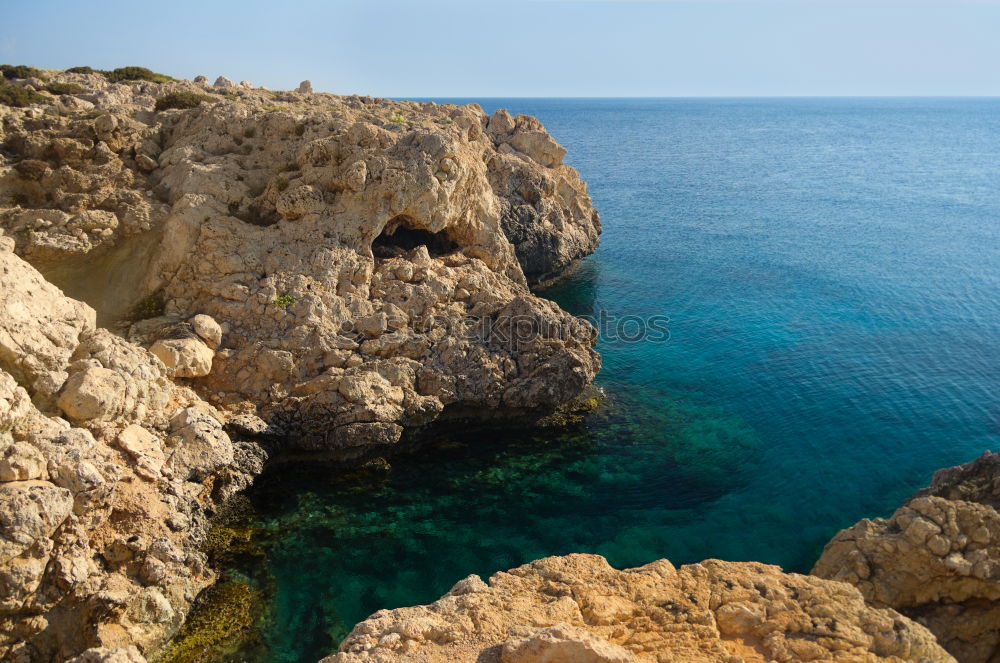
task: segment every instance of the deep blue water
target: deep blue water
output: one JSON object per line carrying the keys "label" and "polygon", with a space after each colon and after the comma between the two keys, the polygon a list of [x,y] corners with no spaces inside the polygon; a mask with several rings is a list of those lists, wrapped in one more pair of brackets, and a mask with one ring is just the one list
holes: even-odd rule
{"label": "deep blue water", "polygon": [[515,433],[489,440],[455,439],[413,458],[395,460],[392,471],[346,476],[322,467],[265,474],[252,494],[276,594],[264,633],[267,661],[311,661],[330,650],[349,627],[375,610],[432,601],[467,573],[490,574],[544,555],[595,551],[621,567],[665,557],[682,564],[710,557],[768,562],[807,572],[827,539],[859,518],[887,515],[938,468],[969,460],[1000,440],[1000,99],[479,100],[487,113],[498,107],[537,116],[569,151],[567,161],[583,174],[605,225],[601,247],[578,271],[546,294],[579,315],[668,316],[669,341],[626,343],[603,336],[599,347],[605,365],[598,380],[610,402],[577,433],[554,436]]}

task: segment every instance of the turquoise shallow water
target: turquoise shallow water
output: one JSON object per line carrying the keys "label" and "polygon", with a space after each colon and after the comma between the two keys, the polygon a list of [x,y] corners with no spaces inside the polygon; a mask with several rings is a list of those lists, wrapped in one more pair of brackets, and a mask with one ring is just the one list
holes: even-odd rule
{"label": "turquoise shallow water", "polygon": [[313,661],[330,650],[353,624],[378,609],[429,602],[468,573],[489,574],[545,555],[596,551],[618,566],[638,565],[663,556],[681,564],[709,557],[769,562],[806,572],[830,535],[862,517],[885,515],[940,467],[967,461],[1000,440],[1000,100],[889,99],[729,100],[509,100],[480,100],[487,113],[499,106],[540,117],[588,182],[605,227],[601,248],[576,273],[546,293],[574,313],[670,317],[668,342],[626,343],[602,337],[604,368],[598,382],[609,393],[609,405],[575,432],[561,435],[499,434],[490,440],[444,439],[438,448],[393,463],[393,470],[349,475],[321,464],[267,472],[252,493],[273,596],[260,650],[246,656],[270,662]]}

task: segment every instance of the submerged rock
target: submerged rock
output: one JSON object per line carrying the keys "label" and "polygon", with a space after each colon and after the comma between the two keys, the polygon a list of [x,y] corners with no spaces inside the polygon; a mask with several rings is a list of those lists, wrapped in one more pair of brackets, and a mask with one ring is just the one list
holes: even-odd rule
{"label": "submerged rock", "polygon": [[777,567],[754,563],[733,563],[711,560],[677,569],[664,559],[636,569],[614,570],[600,555],[571,555],[543,559],[490,577],[489,586],[473,575],[457,584],[447,595],[431,605],[380,611],[358,624],[333,656],[323,659],[323,663],[445,663],[497,661],[504,663],[627,663],[653,660],[662,663],[734,663],[738,661],[875,661],[954,662],[925,628],[892,610],[869,607],[856,589],[846,584],[783,572]]}
{"label": "submerged rock", "polygon": [[929,487],[910,497],[889,519],[863,520],[835,536],[827,545],[812,572],[819,576],[848,582],[856,586],[871,604],[894,608],[927,626],[961,663],[988,663],[1000,658],[1000,502],[1000,454],[987,453],[973,462],[936,472]]}

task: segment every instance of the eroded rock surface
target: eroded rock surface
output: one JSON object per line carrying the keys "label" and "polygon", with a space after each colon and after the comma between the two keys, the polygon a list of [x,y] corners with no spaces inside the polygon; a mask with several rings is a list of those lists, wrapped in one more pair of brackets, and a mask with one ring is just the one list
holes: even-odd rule
{"label": "eroded rock surface", "polygon": [[[251,411],[294,432],[304,448],[336,449],[396,442],[404,428],[426,424],[446,411],[463,416],[486,412],[529,417],[572,399],[590,382],[599,367],[593,327],[532,294],[527,285],[555,276],[596,247],[600,225],[582,180],[563,160],[565,152],[535,119],[498,112],[490,119],[478,108],[314,94],[306,81],[296,92],[275,92],[234,85],[232,81],[111,84],[100,76],[47,72],[55,80],[80,84],[85,91],[27,109],[0,107],[0,227],[16,240],[16,252],[72,296],[92,304],[103,327],[132,317],[136,306],[153,316],[121,332],[154,352],[173,378],[185,379],[215,405]],[[198,92],[212,100],[192,109],[153,111],[157,99],[179,91]],[[206,315],[217,324],[213,331],[196,330],[195,315]],[[80,407],[97,412],[110,405],[81,400]]]}
{"label": "eroded rock surface", "polygon": [[13,252],[9,238],[0,237],[0,604],[0,660],[21,663],[74,660],[83,663],[102,661],[128,663],[142,661],[139,649],[153,650],[178,629],[197,593],[215,579],[198,547],[205,535],[207,511],[245,485],[256,469],[235,461],[234,442],[222,428],[226,416],[187,388],[173,384],[164,365],[151,353],[96,326],[94,309],[68,298]]}
{"label": "eroded rock surface", "polygon": [[615,570],[601,557],[589,554],[546,558],[492,577],[488,585],[474,575],[460,582],[446,595],[432,605],[381,611],[355,627],[338,652],[323,663],[462,663],[636,663],[644,661],[667,663],[798,661],[954,661],[925,628],[892,610],[867,606],[858,590],[847,584],[783,572],[777,567],[754,563],[731,563],[712,560],[676,569],[664,559],[636,569]]}
{"label": "eroded rock surface", "polygon": [[863,520],[840,533],[828,544],[812,572],[819,576],[849,582],[857,587],[872,605],[892,607],[926,625],[961,663],[985,663],[1000,660],[1000,517],[1000,455],[989,453],[970,463],[936,472],[929,487],[916,493],[888,519]]}

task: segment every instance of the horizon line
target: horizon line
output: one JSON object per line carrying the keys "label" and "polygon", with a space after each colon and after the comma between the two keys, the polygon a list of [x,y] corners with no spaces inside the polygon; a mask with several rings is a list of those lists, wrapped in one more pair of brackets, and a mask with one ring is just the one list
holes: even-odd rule
{"label": "horizon line", "polygon": [[[560,95],[554,96],[522,95],[491,96],[469,94],[465,95],[423,95],[417,96],[395,95],[381,97],[387,99],[398,100],[469,99],[499,100],[504,99],[644,99],[652,100],[673,99],[1000,99],[1000,94],[888,94],[884,95],[864,94],[797,95],[793,94],[783,95],[656,95],[652,96],[612,95]],[[330,93],[338,96],[356,96],[353,94]],[[380,95],[362,95],[357,96],[382,96]]]}

